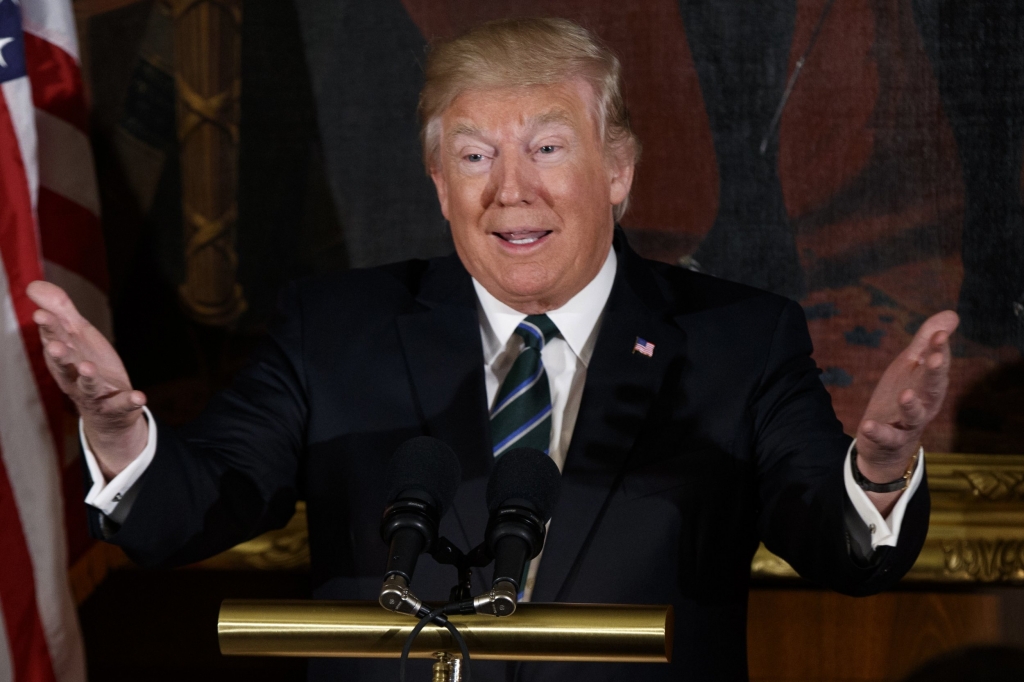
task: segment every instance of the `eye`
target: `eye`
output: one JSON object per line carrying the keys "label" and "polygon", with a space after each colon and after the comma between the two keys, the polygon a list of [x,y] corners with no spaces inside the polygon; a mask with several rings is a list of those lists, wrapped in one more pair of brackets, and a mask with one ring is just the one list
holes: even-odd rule
{"label": "eye", "polygon": [[484,155],[477,153],[473,153],[465,156],[464,158],[471,163],[475,163],[484,160]]}
{"label": "eye", "polygon": [[538,149],[539,153],[544,154],[552,154],[559,148],[555,145],[543,145]]}

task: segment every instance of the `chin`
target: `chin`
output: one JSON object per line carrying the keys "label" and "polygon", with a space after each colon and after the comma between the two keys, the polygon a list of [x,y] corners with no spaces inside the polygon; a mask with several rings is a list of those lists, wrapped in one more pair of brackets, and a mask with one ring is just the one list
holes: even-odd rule
{"label": "chin", "polygon": [[518,297],[531,298],[541,296],[552,289],[555,283],[548,268],[532,264],[528,266],[515,268],[510,272],[505,273],[498,282],[502,289]]}

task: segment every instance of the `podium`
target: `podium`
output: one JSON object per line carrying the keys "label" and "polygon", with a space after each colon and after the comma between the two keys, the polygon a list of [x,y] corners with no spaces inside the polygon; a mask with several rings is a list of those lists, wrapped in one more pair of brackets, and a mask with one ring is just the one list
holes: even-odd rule
{"label": "podium", "polygon": [[[472,658],[484,660],[667,663],[671,660],[673,613],[671,606],[523,603],[508,617],[481,615],[449,617],[467,643]],[[406,639],[416,624],[416,619],[389,611],[372,601],[226,600],[222,604],[217,625],[220,647],[223,655],[330,657],[399,658]],[[428,624],[414,641],[409,657],[435,659],[433,680],[456,682],[460,679],[459,647],[447,629]]]}

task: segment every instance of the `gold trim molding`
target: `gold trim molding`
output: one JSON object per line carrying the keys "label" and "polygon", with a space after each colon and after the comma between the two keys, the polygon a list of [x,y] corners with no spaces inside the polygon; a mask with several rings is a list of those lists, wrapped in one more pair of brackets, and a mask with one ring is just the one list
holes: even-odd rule
{"label": "gold trim molding", "polygon": [[[1024,455],[984,455],[928,453],[926,463],[932,506],[929,533],[919,559],[904,580],[913,582],[958,583],[993,583],[1024,582]],[[265,534],[197,565],[197,567],[215,569],[306,570],[309,563],[305,507],[300,501],[295,515],[286,528]],[[751,562],[753,578],[796,578],[796,574],[787,563],[761,546]]]}
{"label": "gold trim molding", "polygon": [[238,255],[236,250],[239,128],[241,99],[241,48],[242,0],[168,0],[174,25],[176,116],[181,168],[185,277],[179,288],[179,295],[189,314],[200,323],[218,326],[231,326],[248,307],[242,289],[237,281]]}
{"label": "gold trim molding", "polygon": [[308,540],[308,533],[305,503],[300,501],[296,506],[295,514],[284,528],[268,532],[197,564],[194,567],[224,570],[275,570],[284,571],[307,570],[310,562]]}
{"label": "gold trim molding", "polygon": [[[904,580],[911,582],[963,583],[997,583],[1024,582],[1024,455],[986,455],[930,453],[926,455],[926,470],[932,502],[929,532],[920,556]],[[797,575],[790,566],[761,546],[753,558],[752,571],[754,578],[793,578]]]}

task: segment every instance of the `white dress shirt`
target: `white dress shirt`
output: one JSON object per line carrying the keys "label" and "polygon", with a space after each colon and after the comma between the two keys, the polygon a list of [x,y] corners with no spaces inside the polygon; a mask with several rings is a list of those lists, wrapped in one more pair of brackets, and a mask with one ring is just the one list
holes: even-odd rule
{"label": "white dress shirt", "polygon": [[[592,356],[606,304],[614,282],[617,265],[616,253],[611,249],[602,268],[594,279],[562,307],[546,312],[561,334],[544,345],[542,358],[550,386],[552,405],[552,436],[549,453],[561,471],[563,466],[578,414],[588,366]],[[474,279],[473,284],[477,294],[488,406],[492,406],[500,386],[523,346],[522,338],[513,331],[527,315],[511,308],[494,297]],[[155,454],[157,426],[148,410],[143,408],[149,427],[147,445],[138,458],[109,482],[104,479],[80,424],[80,436],[86,461],[93,483],[84,501],[108,516],[113,516],[121,500],[143,474]],[[844,464],[845,489],[854,508],[871,533],[871,548],[896,545],[906,507],[923,478],[923,451],[905,493],[899,499],[888,517],[883,517],[867,495],[852,478],[849,451]],[[541,556],[532,562],[525,590],[525,599],[529,600]],[[118,516],[123,519],[127,512],[123,508]]]}
{"label": "white dress shirt", "polygon": [[[541,356],[550,387],[552,406],[552,434],[548,453],[562,470],[579,410],[587,368],[593,353],[603,312],[614,282],[617,262],[613,248],[601,269],[593,280],[563,306],[546,313],[559,330],[559,335],[544,344]],[[527,316],[498,300],[474,279],[473,284],[477,294],[488,405],[489,412],[501,385],[524,346],[523,338],[513,332]]]}
{"label": "white dress shirt", "polygon": [[[561,472],[578,414],[588,366],[593,353],[605,306],[613,286],[617,265],[616,253],[611,249],[599,273],[588,285],[561,307],[546,313],[559,331],[559,335],[546,342],[540,353],[549,384],[552,407],[552,434],[548,452]],[[492,408],[500,386],[524,346],[523,338],[514,333],[516,327],[528,316],[499,301],[473,278],[478,300],[479,319],[484,358],[488,411]],[[533,591],[537,572],[544,550],[530,564],[526,584],[522,588],[522,601],[529,601]]]}
{"label": "white dress shirt", "polygon": [[96,459],[90,448],[84,432],[84,424],[80,418],[79,425],[79,433],[87,467],[93,484],[85,497],[86,504],[94,507],[108,517],[112,516],[119,503],[148,467],[156,451],[157,429],[155,421],[147,407],[142,407],[143,412],[148,424],[147,443],[142,452],[123,470],[107,483]]}

